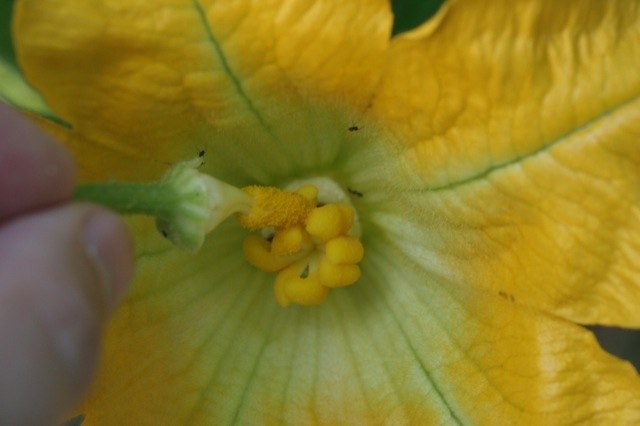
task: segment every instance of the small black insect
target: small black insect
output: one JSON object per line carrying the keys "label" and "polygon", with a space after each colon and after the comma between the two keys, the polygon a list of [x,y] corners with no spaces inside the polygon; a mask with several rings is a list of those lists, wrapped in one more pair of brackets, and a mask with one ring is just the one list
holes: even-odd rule
{"label": "small black insect", "polygon": [[515,302],[515,298],[512,294],[504,292],[505,291],[500,290],[499,292],[498,290],[498,295],[511,302]]}
{"label": "small black insect", "polygon": [[348,128],[348,129],[350,132],[354,132],[359,130],[360,128],[360,127],[356,125],[353,125]]}
{"label": "small black insect", "polygon": [[299,277],[303,279],[307,278],[309,275],[309,265],[307,265],[304,270],[300,273]]}
{"label": "small black insect", "polygon": [[206,151],[204,150],[200,150],[198,153],[198,157],[200,158],[204,157],[204,156],[206,153]]}
{"label": "small black insect", "polygon": [[360,198],[361,198],[365,195],[363,193],[354,189],[347,187],[347,191],[351,194]]}
{"label": "small black insect", "polygon": [[161,235],[162,233],[163,237],[168,238],[168,234],[166,230],[161,230]]}

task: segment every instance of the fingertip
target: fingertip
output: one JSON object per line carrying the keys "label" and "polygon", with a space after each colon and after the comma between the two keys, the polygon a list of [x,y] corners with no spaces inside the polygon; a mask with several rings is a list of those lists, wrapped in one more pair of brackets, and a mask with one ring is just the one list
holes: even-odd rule
{"label": "fingertip", "polygon": [[86,253],[96,270],[105,294],[109,310],[114,310],[123,298],[127,290],[133,274],[134,263],[133,258],[133,245],[130,233],[127,227],[119,216],[105,209],[98,208],[87,221],[84,232],[84,241]]}
{"label": "fingertip", "polygon": [[0,424],[7,424],[6,419],[16,420],[13,424],[51,424],[75,405],[86,389],[93,375],[98,358],[101,334],[107,315],[125,293],[133,268],[131,241],[125,224],[114,214],[100,207],[87,204],[72,204],[45,210],[18,218],[0,226],[0,378]]}

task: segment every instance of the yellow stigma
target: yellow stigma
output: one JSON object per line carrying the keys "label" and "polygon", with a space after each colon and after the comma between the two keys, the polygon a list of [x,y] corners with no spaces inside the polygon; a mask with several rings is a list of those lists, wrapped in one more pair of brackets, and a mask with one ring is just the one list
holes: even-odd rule
{"label": "yellow stigma", "polygon": [[290,227],[302,223],[309,213],[315,206],[314,202],[303,195],[299,193],[285,191],[272,187],[250,186],[242,189],[243,191],[253,197],[253,206],[250,212],[246,214],[238,214],[237,219],[243,227],[253,230],[270,227],[281,229]]}
{"label": "yellow stigma", "polygon": [[274,291],[277,302],[284,307],[292,303],[303,305],[317,305],[324,301],[329,289],[347,286],[355,283],[362,274],[357,264],[363,259],[364,249],[359,239],[351,235],[354,223],[354,209],[347,203],[317,205],[318,189],[312,185],[304,185],[295,192],[269,187],[252,186],[242,189],[254,200],[250,212],[237,214],[237,220],[244,227],[254,231],[263,230],[263,234],[257,232],[248,235],[243,242],[243,251],[248,263],[263,271],[276,273]]}

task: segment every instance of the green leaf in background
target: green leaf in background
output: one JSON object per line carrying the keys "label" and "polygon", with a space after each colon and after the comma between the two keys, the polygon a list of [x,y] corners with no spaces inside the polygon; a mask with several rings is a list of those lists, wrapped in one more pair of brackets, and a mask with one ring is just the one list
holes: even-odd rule
{"label": "green leaf in background", "polygon": [[15,56],[11,40],[11,19],[13,0],[0,0],[0,56],[4,62],[6,62],[10,65],[15,66]]}
{"label": "green leaf in background", "polygon": [[445,0],[392,0],[392,6],[394,17],[393,35],[413,29],[435,14]]}
{"label": "green leaf in background", "polygon": [[0,100],[20,109],[29,111],[47,119],[62,125],[68,126],[64,121],[57,117],[47,105],[41,95],[26,82],[17,64],[11,36],[11,21],[13,5],[13,0],[0,0]]}

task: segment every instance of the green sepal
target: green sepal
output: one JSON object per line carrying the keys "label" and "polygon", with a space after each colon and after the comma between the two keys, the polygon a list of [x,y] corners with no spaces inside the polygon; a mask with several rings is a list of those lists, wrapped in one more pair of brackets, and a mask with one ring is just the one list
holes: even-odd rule
{"label": "green sepal", "polygon": [[39,93],[28,84],[21,72],[16,59],[15,51],[13,47],[11,28],[12,28],[11,22],[14,0],[0,0],[0,100],[16,108],[30,112],[55,123],[67,127],[71,127],[68,123],[56,116]]}
{"label": "green sepal", "polygon": [[93,202],[106,206],[121,214],[141,214],[155,217],[157,230],[177,247],[196,252],[202,245],[206,235],[233,213],[246,212],[251,208],[252,200],[250,196],[241,190],[197,170],[202,164],[202,159],[198,158],[176,164],[157,182],[143,183],[107,182],[86,184],[78,186],[73,196],[74,200]]}

